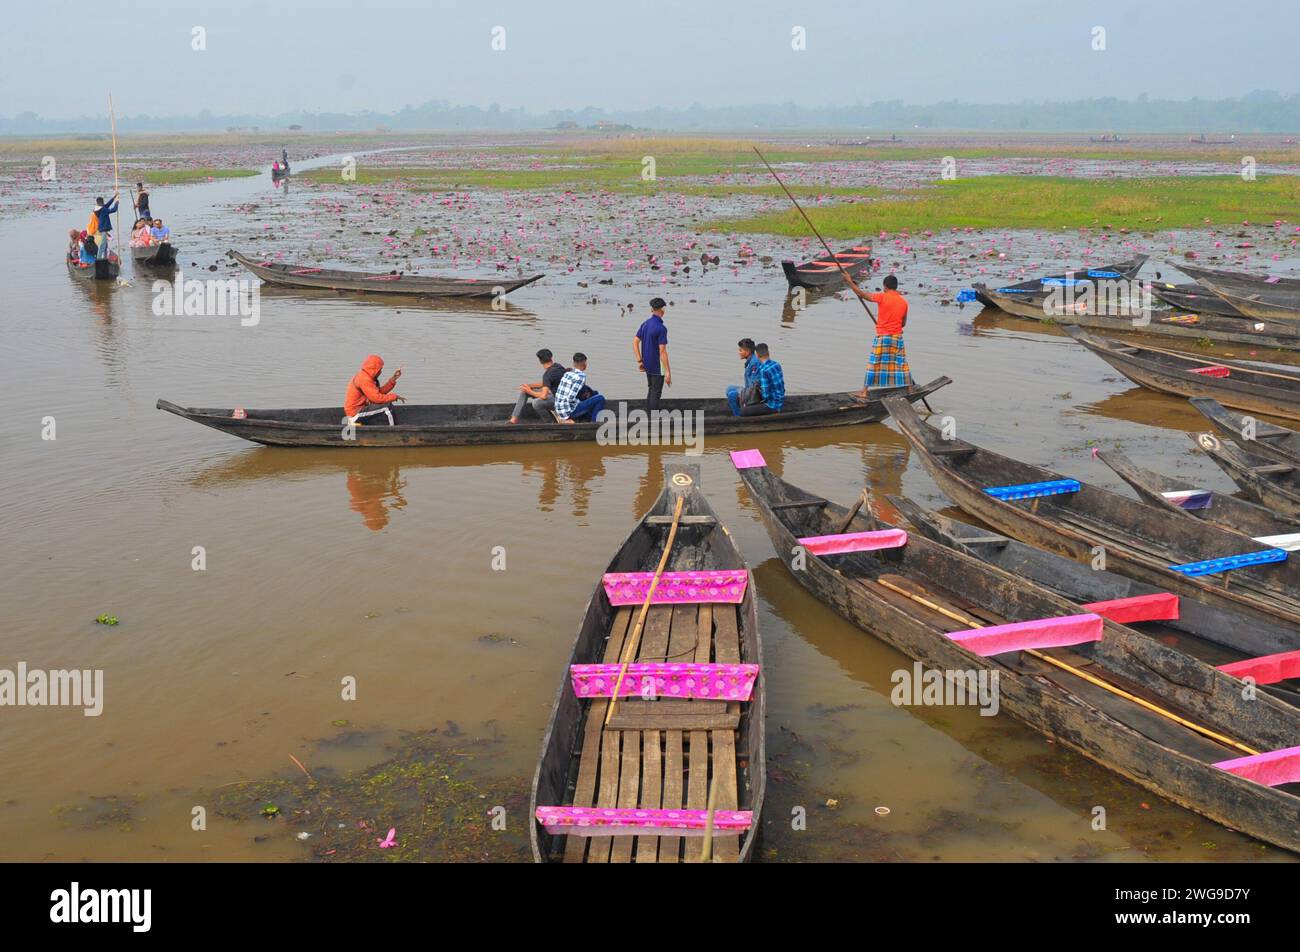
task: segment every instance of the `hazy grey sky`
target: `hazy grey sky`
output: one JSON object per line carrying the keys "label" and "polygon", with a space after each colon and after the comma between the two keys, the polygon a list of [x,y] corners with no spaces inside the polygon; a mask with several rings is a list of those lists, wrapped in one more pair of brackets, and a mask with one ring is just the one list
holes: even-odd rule
{"label": "hazy grey sky", "polygon": [[[9,3],[6,29],[0,32],[0,116],[31,110],[51,119],[103,114],[105,89],[113,91],[119,114],[274,113],[291,110],[388,111],[438,98],[465,105],[524,107],[533,111],[590,106],[630,109],[785,102],[844,105],[878,100],[1002,102],[1096,97],[1223,98],[1261,88],[1300,93],[1300,0],[1075,0],[879,0],[622,2],[615,0],[461,0],[224,0],[208,3],[113,0],[67,3],[44,1]],[[207,50],[190,48],[194,26],[206,27]],[[807,50],[790,48],[794,26],[806,28]],[[506,50],[491,49],[493,27],[505,27]],[[1092,30],[1106,28],[1106,51],[1092,50]]]}

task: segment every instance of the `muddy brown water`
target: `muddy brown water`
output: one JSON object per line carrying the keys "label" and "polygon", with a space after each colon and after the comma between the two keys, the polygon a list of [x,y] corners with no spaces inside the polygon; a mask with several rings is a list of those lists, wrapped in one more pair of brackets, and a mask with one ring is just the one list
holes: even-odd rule
{"label": "muddy brown water", "polygon": [[[509,311],[268,293],[256,328],[227,317],[154,317],[150,276],[133,275],[131,287],[82,287],[58,260],[72,213],[66,209],[0,222],[0,248],[8,265],[4,334],[10,404],[0,423],[5,537],[3,666],[104,669],[103,716],[66,708],[0,708],[0,858],[8,860],[284,860],[306,855],[291,837],[214,820],[205,833],[191,830],[191,810],[232,781],[293,775],[290,753],[316,769],[366,766],[384,757],[380,745],[330,743],[343,729],[378,734],[445,726],[501,739],[477,769],[526,789],[582,609],[614,548],[658,493],[667,448],[560,446],[348,451],[262,449],[153,409],[159,396],[190,406],[335,405],[364,355],[375,351],[406,370],[399,390],[416,402],[509,400],[518,381],[536,378],[534,350],[586,351],[593,383],[612,398],[641,395],[629,342],[655,284],[621,276],[613,287],[577,287],[581,275],[556,275],[516,296]],[[728,451],[756,446],[786,479],[834,499],[853,499],[865,474],[877,489],[947,505],[895,431],[880,425],[705,441],[702,484],[755,572],[768,675],[769,796],[762,854],[766,859],[1074,860],[1283,858],[1278,853],[1173,806],[1050,743],[1005,715],[981,717],[974,709],[893,707],[890,674],[912,663],[811,599],[781,567],[729,463]],[[931,402],[973,441],[1125,491],[1088,452],[1090,442],[1123,445],[1134,458],[1227,490],[1224,477],[1181,434],[1201,424],[1178,400],[1139,391],[1054,331],[988,318],[918,295],[907,334],[916,378],[954,378]],[[778,271],[722,272],[689,288],[668,287],[673,395],[717,395],[740,374],[733,343],[744,335],[769,342],[793,392],[860,387],[871,326],[855,302],[830,298],[783,318],[784,286]],[[310,214],[311,193],[275,190],[268,177],[155,191],[155,209],[172,223],[188,277],[204,276],[241,227],[228,210],[239,202],[288,203],[289,213]],[[506,571],[491,569],[492,547],[506,547]],[[356,678],[357,700],[341,699],[342,678]],[[1106,807],[1107,830],[1092,830],[1093,807]],[[40,438],[44,416],[56,418],[56,440]],[[194,546],[205,548],[206,570],[192,570]],[[807,830],[791,829],[798,808],[808,812]],[[93,623],[102,612],[118,616],[116,628]],[[121,816],[102,805],[130,802]]]}

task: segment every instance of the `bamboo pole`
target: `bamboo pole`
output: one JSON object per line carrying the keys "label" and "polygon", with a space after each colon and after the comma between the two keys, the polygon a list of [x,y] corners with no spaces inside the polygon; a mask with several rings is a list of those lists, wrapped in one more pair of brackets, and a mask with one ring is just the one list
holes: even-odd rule
{"label": "bamboo pole", "polygon": [[618,696],[630,661],[635,658],[645,620],[661,577],[666,565],[674,542],[686,496],[680,494],[677,499],[672,521],[664,549],[644,601],[641,607],[634,629],[625,646],[620,661],[620,668],[603,724],[608,725],[614,713],[618,700]]}
{"label": "bamboo pole", "polygon": [[[1120,688],[1064,662],[1033,649],[1024,649],[1025,653],[1077,676],[1093,684],[1220,743],[1237,749],[1249,755],[1257,755],[1259,751],[1184,718]],[[878,584],[947,617],[976,629],[988,626],[961,615],[883,579],[874,579]]]}
{"label": "bamboo pole", "polygon": [[[872,321],[874,327],[878,323],[862,292],[819,231],[776,172],[757,147],[753,146],[755,152],[792,203],[810,229],[820,242],[828,255],[835,263],[847,283]],[[934,413],[933,409],[925,397],[921,397],[921,401],[928,411]],[[911,383],[916,384],[913,377]]]}
{"label": "bamboo pole", "polygon": [[[115,113],[111,91],[108,95],[108,102],[110,117],[114,170],[114,201],[118,201],[118,228],[113,228],[114,242],[116,246],[119,258],[119,264],[118,285],[126,285],[127,281],[121,276],[121,238],[118,232],[122,222],[120,211],[119,180],[119,167],[115,126]],[[112,254],[112,248],[109,248],[108,255]]]}

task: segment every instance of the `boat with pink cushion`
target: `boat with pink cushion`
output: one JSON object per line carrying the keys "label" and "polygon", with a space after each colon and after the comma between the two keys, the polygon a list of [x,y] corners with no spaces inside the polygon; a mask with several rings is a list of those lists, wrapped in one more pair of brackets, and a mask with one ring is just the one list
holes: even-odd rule
{"label": "boat with pink cushion", "polygon": [[536,862],[614,863],[746,862],[753,856],[765,791],[765,684],[752,575],[700,489],[699,466],[670,462],[661,494],[621,545],[596,586],[581,623],[568,664],[558,674],[561,682],[544,737],[530,802],[532,851]]}

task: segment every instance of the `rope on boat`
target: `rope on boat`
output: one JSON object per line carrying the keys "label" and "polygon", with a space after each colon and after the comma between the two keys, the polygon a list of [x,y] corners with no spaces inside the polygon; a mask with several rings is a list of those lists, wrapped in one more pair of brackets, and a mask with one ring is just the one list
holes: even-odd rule
{"label": "rope on boat", "polygon": [[684,506],[685,494],[680,494],[677,499],[668,537],[661,557],[640,610],[634,629],[625,646],[620,661],[620,669],[606,713],[603,725],[608,726],[617,706],[619,694],[630,661],[635,658],[643,627],[654,595],[668,561]]}
{"label": "rope on boat", "polygon": [[[1260,751],[1188,720],[1161,707],[1134,695],[1106,681],[1034,649],[1024,649],[1025,653],[1077,676],[1109,692],[1117,695],[1217,742],[1237,749],[1249,755],[1258,755]],[[884,579],[874,579],[878,584],[952,619],[975,628],[983,628],[988,626],[951,611],[929,600],[914,594]]]}

